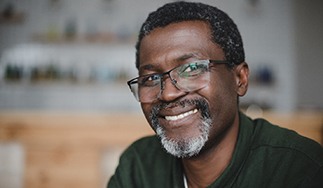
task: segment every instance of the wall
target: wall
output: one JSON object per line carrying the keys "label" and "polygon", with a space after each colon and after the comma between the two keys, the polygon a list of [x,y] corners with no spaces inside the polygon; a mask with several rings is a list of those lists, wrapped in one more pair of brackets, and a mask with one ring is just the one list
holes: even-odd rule
{"label": "wall", "polygon": [[318,108],[323,109],[323,102],[322,98],[323,94],[323,89],[322,85],[323,79],[323,35],[323,10],[323,1],[319,0],[314,0],[309,3],[301,0],[296,0],[294,6],[294,13],[296,22],[295,33],[295,52],[297,68],[297,72],[295,78],[297,85],[297,105],[302,108],[311,108],[316,109]]}
{"label": "wall", "polygon": [[84,35],[89,33],[102,32],[112,32],[126,34],[130,33],[131,34],[136,33],[139,28],[141,23],[146,15],[152,10],[167,0],[148,1],[146,0],[131,1],[123,0],[48,0],[2,0],[0,3],[0,10],[3,10],[9,2],[15,5],[15,9],[19,12],[25,13],[24,21],[20,24],[0,24],[1,33],[0,40],[1,51],[9,47],[12,47],[21,43],[31,42],[34,35],[41,34],[55,33],[58,34],[64,33],[67,25],[71,22],[75,22],[78,35]]}
{"label": "wall", "polygon": [[264,65],[271,69],[274,77],[273,83],[269,84],[259,84],[252,82],[249,90],[247,94],[241,101],[245,101],[257,104],[264,108],[269,106],[278,111],[290,111],[295,110],[295,83],[294,78],[295,74],[294,51],[294,43],[293,39],[294,23],[292,11],[292,7],[293,1],[262,1],[258,0],[254,1],[249,0],[237,1],[221,1],[212,4],[219,4],[219,7],[226,11],[234,19],[240,30],[244,41],[246,60],[250,66],[251,74],[251,81],[257,73]]}
{"label": "wall", "polygon": [[[309,57],[308,45],[315,45],[316,54],[320,54],[322,43],[308,43],[307,41],[314,40],[320,30],[307,28],[308,21],[301,21],[300,14],[304,19],[313,17],[308,12],[319,14],[320,1],[311,4],[300,1],[287,0],[283,1],[241,0],[206,0],[202,2],[215,5],[227,12],[236,22],[243,36],[246,54],[246,60],[250,66],[252,78],[265,66],[272,71],[274,78],[273,83],[268,85],[252,83],[247,95],[241,100],[242,104],[255,103],[264,108],[268,107],[280,111],[294,111],[298,106],[311,105],[317,105],[322,107],[320,98],[323,90],[318,90],[318,85],[309,84],[311,79],[322,80],[318,73],[322,64],[318,63],[316,56],[312,56],[311,62],[314,66],[304,66],[298,62]],[[1,24],[0,51],[4,53],[9,47],[17,47],[20,43],[34,44],[39,42],[35,41],[35,36],[59,36],[65,32],[67,26],[70,21],[77,25],[77,37],[83,37],[93,33],[111,33],[122,39],[123,36],[131,37],[135,36],[141,23],[149,12],[168,1],[164,0],[149,1],[145,0],[130,1],[122,0],[94,0],[90,1],[82,0],[59,0],[53,1],[31,0],[27,1],[15,0],[16,9],[26,14],[25,20],[20,24]],[[134,40],[126,42],[126,49],[133,48]],[[129,54],[127,63],[133,61],[134,55]],[[3,0],[0,5],[1,9],[9,0]],[[318,27],[318,19],[311,21]],[[301,69],[302,77],[296,76]],[[316,8],[317,11],[312,12],[310,8]],[[298,87],[299,82],[306,86]],[[311,37],[304,40],[300,37]],[[313,75],[312,71],[317,71]],[[318,92],[309,92],[314,90]]]}

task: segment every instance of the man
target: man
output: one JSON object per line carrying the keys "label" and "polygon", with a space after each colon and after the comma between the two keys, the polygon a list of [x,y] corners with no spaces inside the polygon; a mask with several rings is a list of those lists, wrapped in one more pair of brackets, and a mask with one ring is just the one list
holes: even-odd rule
{"label": "man", "polygon": [[127,82],[136,98],[140,103],[145,117],[157,135],[141,139],[130,146],[121,156],[119,166],[109,182],[108,188],[120,187],[161,188],[186,187],[281,187],[323,187],[323,151],[320,145],[291,131],[277,127],[262,119],[252,120],[239,111],[238,98],[247,93],[249,69],[245,61],[243,45],[238,29],[234,23],[225,13],[214,7],[199,3],[179,2],[173,2],[165,5],[149,15],[141,29],[137,45],[136,64],[140,76]]}

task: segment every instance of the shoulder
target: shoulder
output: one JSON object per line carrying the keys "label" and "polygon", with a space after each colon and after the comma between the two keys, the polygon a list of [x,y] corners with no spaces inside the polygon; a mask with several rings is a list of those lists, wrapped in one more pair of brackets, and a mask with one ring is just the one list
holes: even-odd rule
{"label": "shoulder", "polygon": [[[149,136],[141,138],[132,143],[124,152],[122,156],[131,154],[132,155],[140,155],[138,156],[147,155],[153,155],[153,154],[161,152],[163,150],[157,137],[157,136],[153,135],[155,136]],[[151,152],[147,152],[148,149]]]}
{"label": "shoulder", "polygon": [[[157,157],[162,153],[164,152],[156,136],[147,136],[149,137],[144,137],[137,140],[130,145],[122,154],[120,158],[120,163],[127,163],[132,162],[130,163],[136,162],[133,160],[140,159],[149,159],[154,156],[156,155]],[[148,162],[148,161],[143,160],[143,161]]]}
{"label": "shoulder", "polygon": [[242,114],[241,117],[241,126],[240,131],[247,132],[247,134],[242,135],[243,139],[247,140],[245,149],[247,153],[236,184],[247,182],[248,187],[263,187],[264,184],[267,187],[322,187],[323,183],[323,149],[321,145],[314,141],[298,134],[294,131],[283,128],[273,124],[263,119],[257,119],[253,120]]}
{"label": "shoulder", "polygon": [[263,119],[253,120],[254,131],[253,136],[253,141],[250,150],[250,155],[253,160],[258,162],[258,164],[262,164],[263,169],[269,174],[274,174],[271,176],[277,176],[276,179],[281,179],[281,182],[292,182],[298,185],[308,186],[311,184],[317,184],[322,185],[323,163],[323,149],[320,144],[308,138],[302,136],[293,131],[274,125]]}
{"label": "shoulder", "polygon": [[307,159],[320,166],[323,166],[323,150],[322,146],[318,143],[310,139],[300,135],[294,131],[284,128],[272,124],[266,120],[262,119],[253,120],[254,128],[255,141],[252,147],[253,149],[262,148],[269,148],[275,150],[275,149],[286,152],[292,152],[296,155],[302,156]]}
{"label": "shoulder", "polygon": [[119,160],[119,163],[114,175],[110,179],[108,186],[109,188],[116,187],[151,187],[157,182],[161,184],[166,182],[165,178],[168,176],[164,173],[169,173],[176,163],[176,159],[168,154],[164,151],[156,136],[148,136],[140,139],[136,141],[127,148],[122,154]]}

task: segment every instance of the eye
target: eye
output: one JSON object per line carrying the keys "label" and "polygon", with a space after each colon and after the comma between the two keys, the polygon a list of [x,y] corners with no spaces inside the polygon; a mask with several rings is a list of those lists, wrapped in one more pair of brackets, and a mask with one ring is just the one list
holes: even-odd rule
{"label": "eye", "polygon": [[144,86],[151,87],[159,84],[161,76],[160,74],[150,74],[152,75],[148,75],[140,77],[138,81],[139,85]]}
{"label": "eye", "polygon": [[191,63],[184,65],[183,66],[179,71],[179,73],[180,77],[184,78],[185,77],[193,77],[198,76],[203,73],[204,73],[207,68],[207,65],[203,63],[197,62],[193,62],[195,63]]}
{"label": "eye", "polygon": [[197,64],[198,63],[192,63],[188,65],[183,71],[184,72],[191,72],[197,70],[199,68]]}

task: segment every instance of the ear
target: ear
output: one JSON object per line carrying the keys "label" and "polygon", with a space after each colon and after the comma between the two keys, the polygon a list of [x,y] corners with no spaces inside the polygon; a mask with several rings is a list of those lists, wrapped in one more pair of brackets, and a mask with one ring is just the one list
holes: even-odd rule
{"label": "ear", "polygon": [[244,96],[246,93],[248,89],[249,73],[249,68],[247,63],[245,62],[243,62],[236,66],[235,70],[236,88],[236,89],[238,96]]}

